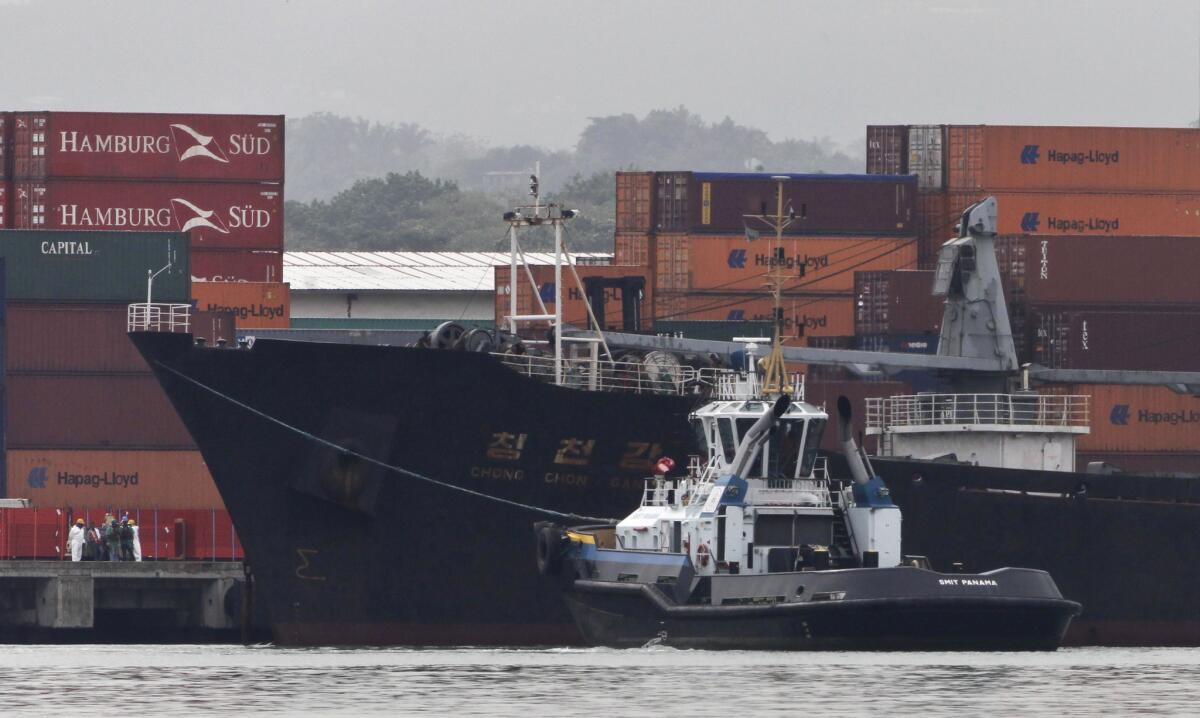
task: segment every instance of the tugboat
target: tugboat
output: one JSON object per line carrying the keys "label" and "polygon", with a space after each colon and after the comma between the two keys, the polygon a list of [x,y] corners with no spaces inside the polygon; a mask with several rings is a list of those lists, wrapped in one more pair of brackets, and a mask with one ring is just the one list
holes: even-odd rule
{"label": "tugboat", "polygon": [[[848,483],[832,479],[816,453],[828,416],[822,409],[781,393],[773,402],[752,391],[749,395],[726,392],[694,413],[692,421],[707,457],[693,457],[686,475],[670,479],[671,460],[661,461],[646,486],[640,507],[615,526],[563,527],[543,522],[536,525],[539,572],[555,579],[586,642],[596,645],[631,648],[649,644],[702,649],[849,650],[1056,650],[1081,604],[1064,599],[1048,572],[1023,568],[1002,568],[979,574],[934,572],[923,557],[901,555],[901,512],[853,439],[848,399],[839,398],[840,436],[852,477]],[[743,387],[757,384],[751,371]]]}

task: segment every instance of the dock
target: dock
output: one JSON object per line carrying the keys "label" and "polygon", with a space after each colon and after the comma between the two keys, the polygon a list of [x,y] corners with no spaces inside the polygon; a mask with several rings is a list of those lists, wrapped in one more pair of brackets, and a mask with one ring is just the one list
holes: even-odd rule
{"label": "dock", "polygon": [[243,608],[246,601],[246,580],[241,562],[223,561],[85,562],[22,560],[0,562],[0,640],[64,642],[118,641],[123,643],[237,641],[245,636],[250,623]]}

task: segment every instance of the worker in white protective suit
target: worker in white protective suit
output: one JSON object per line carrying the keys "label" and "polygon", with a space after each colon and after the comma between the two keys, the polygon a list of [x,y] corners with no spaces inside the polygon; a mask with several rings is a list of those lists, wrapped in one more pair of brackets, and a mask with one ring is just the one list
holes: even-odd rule
{"label": "worker in white protective suit", "polygon": [[68,544],[71,555],[71,561],[78,562],[82,560],[84,543],[85,543],[85,528],[83,519],[77,519],[68,534]]}
{"label": "worker in white protective suit", "polygon": [[142,550],[140,545],[139,528],[134,519],[129,519],[128,524],[132,534],[132,555],[135,562],[142,562]]}

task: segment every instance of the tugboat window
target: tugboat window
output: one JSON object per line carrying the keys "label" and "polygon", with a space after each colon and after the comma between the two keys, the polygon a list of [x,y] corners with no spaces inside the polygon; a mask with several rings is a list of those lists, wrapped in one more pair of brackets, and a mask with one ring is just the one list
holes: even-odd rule
{"label": "tugboat window", "polygon": [[782,421],[773,432],[769,441],[768,466],[768,477],[797,478],[797,464],[801,449],[804,424],[803,420],[791,419]]}
{"label": "tugboat window", "polygon": [[808,422],[808,428],[804,443],[804,451],[800,469],[800,476],[805,477],[811,475],[817,456],[826,423],[826,419],[813,419]]}
{"label": "tugboat window", "polygon": [[[755,477],[762,476],[762,450],[760,450],[753,462],[746,470],[746,476]],[[738,437],[745,437],[750,428],[757,422],[758,418],[739,418],[737,421]]]}
{"label": "tugboat window", "polygon": [[699,456],[707,456],[709,452],[709,430],[704,421],[700,420],[695,420],[693,425]]}
{"label": "tugboat window", "polygon": [[718,419],[720,440],[726,462],[732,462],[736,454],[737,444],[737,440],[733,430],[732,419],[726,418]]}

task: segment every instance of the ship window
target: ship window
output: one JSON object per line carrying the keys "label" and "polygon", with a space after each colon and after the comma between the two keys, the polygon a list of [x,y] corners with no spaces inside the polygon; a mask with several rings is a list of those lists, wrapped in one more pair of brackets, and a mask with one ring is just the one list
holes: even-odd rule
{"label": "ship window", "polygon": [[726,462],[732,462],[736,453],[737,441],[733,428],[732,419],[726,418],[717,419],[721,445]]}
{"label": "ship window", "polygon": [[709,454],[709,448],[708,429],[704,420],[700,419],[693,420],[693,427],[699,455],[707,457]]}
{"label": "ship window", "polygon": [[774,477],[797,478],[797,464],[801,451],[804,427],[804,421],[799,419],[788,419],[781,421],[773,431],[769,442],[768,465],[768,477]]}
{"label": "ship window", "polygon": [[808,421],[808,429],[805,437],[803,457],[799,468],[801,477],[810,476],[814,467],[826,424],[826,419],[815,418]]}
{"label": "ship window", "polygon": [[[762,454],[765,449],[760,449],[752,462],[743,474],[748,477],[757,477],[762,476]],[[757,422],[758,418],[738,418],[737,423],[738,435],[743,441],[750,428]]]}

